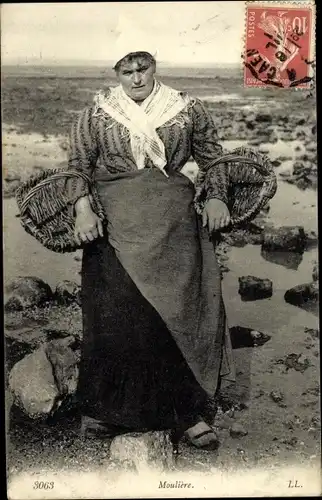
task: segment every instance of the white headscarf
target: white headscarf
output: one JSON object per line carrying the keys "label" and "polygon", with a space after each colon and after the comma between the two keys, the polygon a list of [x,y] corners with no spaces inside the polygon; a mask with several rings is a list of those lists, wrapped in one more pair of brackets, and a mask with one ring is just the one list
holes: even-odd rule
{"label": "white headscarf", "polygon": [[113,67],[123,58],[130,53],[137,52],[149,52],[153,57],[157,57],[157,49],[151,40],[147,37],[146,33],[139,29],[127,18],[121,15],[116,30],[118,34],[117,39],[112,50],[112,56]]}

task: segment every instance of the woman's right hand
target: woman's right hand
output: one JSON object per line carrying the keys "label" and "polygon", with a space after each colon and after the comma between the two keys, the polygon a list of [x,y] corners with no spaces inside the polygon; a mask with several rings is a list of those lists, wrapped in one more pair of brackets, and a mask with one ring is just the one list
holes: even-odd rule
{"label": "woman's right hand", "polygon": [[88,198],[79,199],[75,205],[76,216],[74,233],[77,244],[79,245],[90,242],[94,240],[100,236],[103,237],[103,225],[102,221],[98,216],[92,209]]}

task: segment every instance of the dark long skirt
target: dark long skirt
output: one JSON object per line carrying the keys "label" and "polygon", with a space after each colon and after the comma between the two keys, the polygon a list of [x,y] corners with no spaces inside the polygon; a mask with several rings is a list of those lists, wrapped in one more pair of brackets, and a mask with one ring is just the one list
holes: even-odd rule
{"label": "dark long skirt", "polygon": [[[225,340],[225,317],[220,290],[220,278],[213,248],[208,253],[203,251],[204,244],[199,240],[197,219],[192,206],[193,191],[190,181],[177,174],[168,180],[158,171],[103,178],[98,184],[101,198],[106,207],[108,224],[105,236],[85,246],[82,265],[83,345],[78,391],[82,406],[82,413],[111,425],[134,430],[167,429],[180,423],[187,426],[193,425],[206,407],[210,392],[217,387]],[[214,279],[209,278],[209,262],[215,269]]]}

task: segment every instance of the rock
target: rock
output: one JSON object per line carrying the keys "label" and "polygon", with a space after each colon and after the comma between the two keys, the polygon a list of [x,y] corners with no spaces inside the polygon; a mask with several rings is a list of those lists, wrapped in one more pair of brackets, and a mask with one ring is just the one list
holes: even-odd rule
{"label": "rock", "polygon": [[285,357],[277,360],[275,364],[283,364],[285,367],[287,372],[290,369],[294,369],[302,373],[310,366],[311,366],[311,362],[306,357],[302,362],[301,360],[302,354],[290,353],[292,354],[289,354]]}
{"label": "rock", "polygon": [[270,149],[267,147],[263,146],[259,148],[259,152],[267,155],[268,154],[270,153]]}
{"label": "rock", "polygon": [[13,180],[11,181],[4,181],[4,186],[3,192],[4,198],[9,198],[14,197],[17,190],[20,185],[21,181],[17,180]]}
{"label": "rock", "polygon": [[312,143],[306,146],[306,151],[309,152],[315,152],[316,150],[316,145],[313,141]]}
{"label": "rock", "polygon": [[284,401],[284,395],[281,390],[277,390],[275,391],[271,391],[270,393],[270,397],[274,402],[279,403],[283,401]]}
{"label": "rock", "polygon": [[298,438],[294,436],[288,439],[284,439],[281,441],[282,443],[287,445],[290,446],[295,447],[298,442]]}
{"label": "rock", "polygon": [[278,167],[283,163],[278,159],[276,159],[271,162],[273,167],[277,168]]}
{"label": "rock", "polygon": [[309,154],[305,154],[298,157],[297,161],[294,163],[292,173],[293,175],[291,179],[288,179],[288,181],[292,180],[300,189],[305,189],[309,187],[316,188],[317,184],[317,160],[315,156],[311,157]]}
{"label": "rock", "polygon": [[55,379],[58,390],[61,397],[74,394],[76,391],[79,371],[78,368],[78,364],[80,357],[80,353],[72,349],[73,345],[78,347],[78,343],[74,336],[70,336],[63,339],[56,339],[48,342],[45,348],[46,353],[49,360],[52,365]]}
{"label": "rock", "polygon": [[263,142],[261,138],[256,138],[258,137],[251,139],[247,143],[251,146],[260,146],[262,143]]}
{"label": "rock", "polygon": [[271,336],[259,331],[255,330],[251,330],[250,334],[253,341],[254,348],[255,347],[261,346],[263,345],[271,339]]}
{"label": "rock", "polygon": [[282,163],[287,161],[291,161],[292,160],[292,156],[282,155],[278,157],[278,160]]}
{"label": "rock", "polygon": [[272,281],[268,279],[262,279],[257,277],[251,276],[244,276],[238,278],[239,284],[239,288],[238,292],[241,296],[242,300],[255,300],[267,298],[272,296]]}
{"label": "rock", "polygon": [[224,241],[229,245],[238,247],[242,247],[246,245],[247,243],[245,240],[244,235],[234,231],[230,232],[232,233],[223,233],[222,236],[223,241]]}
{"label": "rock", "polygon": [[68,139],[64,138],[66,139],[61,140],[59,144],[60,148],[64,151],[68,151],[69,147],[69,143]]}
{"label": "rock", "polygon": [[[320,419],[318,415],[314,416],[313,416],[311,420],[310,425],[317,428],[321,428],[321,424]],[[319,396],[319,392],[315,395]]]}
{"label": "rock", "polygon": [[269,136],[268,141],[269,143],[274,144],[278,142],[278,137],[274,132]]}
{"label": "rock", "polygon": [[316,246],[318,243],[318,236],[316,231],[312,230],[307,230],[309,231],[305,231],[306,243],[306,248]]}
{"label": "rock", "polygon": [[248,432],[242,425],[238,423],[235,423],[231,426],[230,431],[230,436],[234,438],[237,438],[245,436],[249,433]]}
{"label": "rock", "polygon": [[306,244],[306,235],[303,226],[284,226],[277,228],[266,228],[264,231],[262,249],[272,251],[279,250],[284,251],[288,251],[303,252],[305,248]]}
{"label": "rock", "polygon": [[311,160],[310,156],[306,153],[298,157],[298,160],[302,160],[304,162],[310,162]]}
{"label": "rock", "polygon": [[246,244],[257,245],[261,245],[263,240],[263,234],[246,233],[245,236],[245,241],[248,243]]}
{"label": "rock", "polygon": [[6,373],[9,373],[13,366],[28,354],[29,354],[37,348],[44,342],[47,340],[47,336],[41,324],[26,318],[21,323],[13,324],[8,321],[7,320],[4,326],[5,337],[6,369]]}
{"label": "rock", "polygon": [[317,187],[317,177],[315,173],[310,173],[312,174],[307,175],[305,180],[308,184],[308,188],[309,187],[313,189],[316,189]]}
{"label": "rock", "polygon": [[21,310],[35,306],[39,307],[45,304],[53,298],[52,291],[49,285],[39,278],[26,276],[28,277],[17,277],[10,281],[5,287],[5,311]]}
{"label": "rock", "polygon": [[137,472],[149,469],[155,469],[159,471],[171,469],[173,466],[173,448],[168,431],[153,431],[145,433],[131,433],[115,437],[112,441],[110,447],[110,460],[122,463],[131,463]]}
{"label": "rock", "polygon": [[229,329],[230,336],[233,349],[237,349],[247,347],[257,347],[263,345],[271,339],[271,336],[255,330],[249,328],[238,326],[234,326]]}
{"label": "rock", "polygon": [[57,284],[55,291],[55,298],[59,304],[63,305],[67,305],[73,302],[75,302],[81,306],[81,288],[76,282],[65,280]]}
{"label": "rock", "polygon": [[264,123],[271,123],[272,121],[272,115],[267,113],[258,113],[255,118],[257,122]]}
{"label": "rock", "polygon": [[213,425],[214,428],[217,429],[225,429],[229,430],[231,427],[233,423],[232,418],[227,414],[223,414],[219,416],[218,415]]}
{"label": "rock", "polygon": [[286,291],[284,298],[287,303],[297,306],[309,305],[310,304],[314,305],[318,304],[319,298],[319,281],[314,281],[312,282],[298,285]]}
{"label": "rock", "polygon": [[296,135],[295,133],[289,132],[285,131],[287,132],[281,132],[280,135],[280,140],[287,142],[290,142],[295,140],[296,139]]}
{"label": "rock", "polygon": [[226,265],[222,264],[220,264],[220,272],[224,274],[225,273],[229,272],[230,270]]}
{"label": "rock", "polygon": [[21,177],[18,173],[14,172],[9,172],[5,175],[4,180],[7,182],[13,182],[17,181],[19,182],[21,181]]}
{"label": "rock", "polygon": [[34,419],[48,416],[54,407],[58,394],[58,390],[56,386],[51,363],[48,359],[44,348],[41,347],[28,355],[16,364],[12,369],[9,376],[9,386],[15,398],[15,402],[29,417]]}
{"label": "rock", "polygon": [[316,408],[318,404],[318,402],[315,398],[313,401],[305,401],[302,403],[300,403],[300,407],[307,408]]}
{"label": "rock", "polygon": [[227,233],[223,231],[221,234],[221,237],[224,242],[231,246],[242,247],[248,244],[259,245],[257,244],[262,244],[263,238],[263,228],[258,225],[254,223],[246,226],[242,228],[232,230]]}
{"label": "rock", "polygon": [[293,165],[293,173],[295,176],[299,176],[301,174],[306,173],[310,173],[310,166],[305,164],[305,161],[307,161],[306,159],[304,162],[302,158],[301,160],[297,160]]}
{"label": "rock", "polygon": [[286,171],[279,172],[279,176],[283,178],[283,179],[285,178],[290,179],[292,176],[292,172],[289,170],[284,170]]}
{"label": "rock", "polygon": [[321,436],[321,432],[319,428],[314,427],[310,427],[308,430],[308,434],[312,436],[315,439],[319,439]]}
{"label": "rock", "polygon": [[304,333],[309,334],[312,338],[317,339],[319,338],[319,329],[315,329],[306,327],[305,326]]}
{"label": "rock", "polygon": [[275,264],[280,265],[288,269],[297,270],[303,259],[303,253],[294,252],[280,251],[269,251],[262,249],[261,252],[261,256],[267,261]]}
{"label": "rock", "polygon": [[304,190],[305,190],[311,186],[311,180],[306,176],[301,177],[303,178],[295,179],[294,183],[296,184],[299,189]]}

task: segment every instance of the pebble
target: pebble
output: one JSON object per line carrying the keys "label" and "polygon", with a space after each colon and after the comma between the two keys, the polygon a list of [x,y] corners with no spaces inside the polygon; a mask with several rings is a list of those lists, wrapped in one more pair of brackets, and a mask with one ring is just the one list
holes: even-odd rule
{"label": "pebble", "polygon": [[265,394],[263,390],[259,390],[254,396],[254,398],[259,398],[263,396]]}
{"label": "pebble", "polygon": [[234,438],[242,437],[247,435],[248,433],[248,432],[242,425],[238,423],[235,423],[231,426],[230,431],[230,436]]}
{"label": "pebble", "polygon": [[298,438],[296,438],[295,436],[289,439],[286,439],[282,440],[282,443],[293,447],[294,446],[298,443]]}
{"label": "pebble", "polygon": [[316,428],[312,427],[311,426],[308,430],[308,434],[313,435],[311,436],[316,437],[318,438],[320,434],[320,430]]}
{"label": "pebble", "polygon": [[277,403],[282,402],[284,399],[284,395],[281,390],[277,390],[275,391],[271,391],[270,396],[273,401]]}

